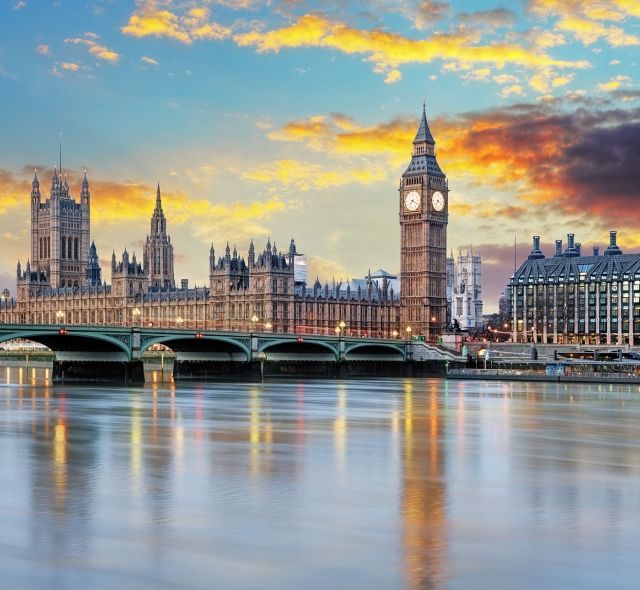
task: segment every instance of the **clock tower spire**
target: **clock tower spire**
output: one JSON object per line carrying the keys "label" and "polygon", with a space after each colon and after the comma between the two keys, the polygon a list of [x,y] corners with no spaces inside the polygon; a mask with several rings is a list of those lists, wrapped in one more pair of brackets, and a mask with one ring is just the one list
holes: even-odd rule
{"label": "clock tower spire", "polygon": [[399,217],[401,229],[401,319],[403,331],[411,326],[411,334],[420,334],[432,341],[444,331],[446,323],[446,232],[448,220],[448,182],[436,159],[434,138],[430,131],[426,115],[426,108],[424,104],[421,119],[413,144],[412,158],[400,181],[399,194]]}

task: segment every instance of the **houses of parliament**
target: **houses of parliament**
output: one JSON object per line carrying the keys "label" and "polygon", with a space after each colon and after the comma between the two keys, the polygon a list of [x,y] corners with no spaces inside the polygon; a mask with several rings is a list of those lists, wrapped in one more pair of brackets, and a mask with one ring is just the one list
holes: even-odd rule
{"label": "houses of parliament", "polygon": [[446,319],[446,231],[448,219],[448,183],[436,160],[435,145],[424,110],[413,144],[411,160],[400,180],[398,203],[401,234],[399,294],[388,274],[345,283],[307,285],[306,278],[295,271],[299,255],[293,238],[284,252],[269,241],[260,250],[251,242],[245,257],[227,245],[218,256],[212,244],[209,256],[209,286],[190,288],[186,279],[177,284],[174,277],[174,253],[159,185],[141,260],[125,251],[117,258],[114,250],[111,261],[110,285],[106,281],[90,231],[91,194],[86,172],[82,181],[78,202],[71,194],[69,185],[61,170],[54,169],[48,198],[43,195],[37,172],[32,181],[30,255],[25,265],[17,264],[17,290],[15,298],[3,297],[0,303],[0,322],[38,324],[148,325],[177,328],[334,334],[405,338],[418,334],[432,340],[444,330]]}

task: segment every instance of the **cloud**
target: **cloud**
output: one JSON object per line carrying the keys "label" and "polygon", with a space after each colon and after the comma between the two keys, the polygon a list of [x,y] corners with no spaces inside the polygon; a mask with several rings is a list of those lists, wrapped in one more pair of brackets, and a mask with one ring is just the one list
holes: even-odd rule
{"label": "cloud", "polygon": [[[8,211],[16,207],[21,207],[28,206],[28,200],[31,189],[30,182],[16,177],[15,173],[5,169],[0,168],[0,194],[2,194],[2,199],[0,199],[0,215],[4,214]],[[33,174],[33,168],[30,173]]]}
{"label": "cloud", "polygon": [[48,55],[50,54],[50,50],[49,46],[45,44],[42,44],[37,46],[35,51],[39,54],[42,55]]}
{"label": "cloud", "polygon": [[371,156],[383,156],[395,165],[407,158],[407,149],[416,133],[418,121],[413,118],[396,118],[388,122],[370,126],[361,126],[350,117],[341,113],[332,113],[325,116],[317,115],[287,123],[283,127],[268,134],[270,140],[305,144],[310,149],[338,156],[350,155],[362,157]]}
{"label": "cloud", "polygon": [[306,14],[290,25],[266,31],[256,28],[247,32],[234,34],[234,40],[238,45],[254,47],[259,53],[278,52],[284,48],[321,47],[333,49],[349,55],[363,55],[373,66],[375,72],[386,74],[404,64],[415,63],[429,63],[436,60],[442,60],[456,65],[458,69],[466,69],[479,64],[492,65],[500,69],[508,64],[532,68],[587,68],[590,64],[585,60],[571,61],[555,59],[541,51],[532,50],[513,43],[478,44],[479,34],[471,29],[463,29],[450,33],[437,33],[425,39],[413,39],[378,29],[368,30],[355,28],[343,23],[330,20],[320,14]]}
{"label": "cloud", "polygon": [[385,78],[384,82],[388,84],[393,84],[402,80],[402,74],[399,70],[395,69],[391,69],[387,74]]}
{"label": "cloud", "polygon": [[159,65],[159,62],[152,58],[147,56],[143,56],[140,60],[141,62],[152,65]]}
{"label": "cloud", "polygon": [[597,21],[585,19],[575,16],[565,16],[558,21],[555,25],[556,28],[570,33],[585,45],[590,45],[601,39],[606,41],[610,45],[614,47],[640,45],[640,37],[625,32],[623,28],[615,26],[607,26]]}
{"label": "cloud", "polygon": [[544,49],[560,45],[564,45],[566,42],[565,36],[557,31],[545,29],[535,28],[527,32],[526,35],[527,40],[534,46]]}
{"label": "cloud", "polygon": [[640,7],[636,0],[529,0],[529,8],[534,12],[543,15],[548,15],[579,14],[594,20],[613,21],[620,21],[627,17],[640,17]]}
{"label": "cloud", "polygon": [[209,9],[205,7],[191,7],[183,16],[166,9],[159,9],[155,2],[143,2],[139,9],[131,15],[126,25],[121,28],[123,34],[140,38],[149,36],[170,38],[186,44],[190,44],[198,40],[221,40],[232,34],[230,29],[209,19],[210,13]]}
{"label": "cloud", "polygon": [[597,85],[597,89],[603,91],[611,91],[618,90],[622,86],[628,84],[631,80],[628,76],[622,75],[618,75],[604,83],[600,83]]}
{"label": "cloud", "polygon": [[514,85],[505,86],[501,89],[500,94],[503,97],[508,97],[513,95],[518,96],[523,96],[524,94],[523,87],[519,84],[512,84]]}
{"label": "cloud", "polygon": [[500,85],[510,84],[514,84],[519,82],[518,77],[508,74],[501,74],[493,77],[493,80]]}
{"label": "cloud", "polygon": [[315,282],[316,278],[319,278],[323,286],[325,282],[331,281],[333,278],[340,279],[346,279],[348,274],[345,266],[333,260],[313,255],[307,255],[308,272],[307,283],[311,287]]}
{"label": "cloud", "polygon": [[479,69],[470,70],[464,73],[461,77],[465,80],[476,81],[480,81],[487,80],[491,73],[491,68],[477,68]]}
{"label": "cloud", "polygon": [[[582,96],[580,107],[572,112],[565,112],[566,104],[561,101],[537,104],[525,103],[431,119],[430,126],[437,143],[439,161],[446,165],[447,175],[459,185],[509,194],[513,208],[502,209],[500,215],[512,218],[523,212],[522,207],[536,206],[536,216],[565,214],[580,217],[588,223],[629,227],[640,222],[640,211],[635,204],[640,166],[640,108],[603,110],[601,104],[594,106]],[[400,117],[372,126],[360,126],[357,122],[343,114],[330,114],[290,122],[268,136],[273,140],[294,142],[330,155],[356,154],[362,157],[380,157],[380,167],[404,166],[409,158],[408,148],[417,128],[417,118]],[[640,98],[639,92],[627,91],[630,101]],[[459,203],[463,215],[467,203]],[[480,211],[476,202],[474,212]]]}
{"label": "cloud", "polygon": [[530,87],[543,94],[549,93],[554,88],[558,88],[571,82],[575,76],[574,74],[569,74],[557,75],[552,70],[538,72],[530,77],[528,81]]}
{"label": "cloud", "polygon": [[640,100],[640,90],[614,90],[612,93],[615,97],[620,99],[624,102],[629,102],[637,100]]}
{"label": "cloud", "polygon": [[363,168],[337,168],[327,169],[317,164],[292,160],[280,160],[257,168],[242,174],[246,180],[269,184],[279,184],[286,187],[291,186],[297,190],[306,192],[312,189],[323,189],[352,183],[371,184],[383,180],[388,176],[385,168],[378,166],[371,166]]}
{"label": "cloud", "polygon": [[420,0],[414,4],[410,2],[401,2],[401,6],[405,6],[405,13],[412,21],[418,29],[424,29],[431,25],[435,24],[448,16],[450,11],[450,7],[448,3],[434,0]]}
{"label": "cloud", "polygon": [[516,18],[516,14],[511,10],[503,8],[497,8],[488,10],[473,12],[462,12],[457,15],[461,22],[467,25],[477,25],[495,27],[502,27],[514,25]]}
{"label": "cloud", "polygon": [[[186,193],[162,190],[163,207],[171,219],[171,223],[179,224],[194,221],[202,221],[203,225],[209,224],[217,217],[237,220],[233,223],[262,219],[285,208],[285,203],[275,195],[263,201],[241,201],[229,203],[213,202],[206,199],[192,197]],[[100,219],[100,223],[110,225],[128,221],[140,220],[141,212],[148,211],[150,216],[154,206],[156,195],[156,187],[132,181],[118,182],[92,179],[89,174],[90,189],[92,197],[91,204],[93,220]],[[21,170],[20,177],[29,175],[29,179],[21,178],[13,172],[0,169],[0,191],[3,195],[0,205],[0,214],[16,206],[24,206],[28,202],[35,165],[27,165]],[[49,185],[52,175],[52,170],[46,167],[37,167],[43,201],[49,196]],[[81,178],[70,175],[68,179],[71,195],[77,198]]]}
{"label": "cloud", "polygon": [[120,58],[120,54],[96,42],[98,36],[93,33],[85,33],[84,37],[74,38],[69,38],[65,39],[65,43],[76,45],[83,45],[87,47],[90,54],[99,59],[112,63],[116,63]]}
{"label": "cloud", "polygon": [[26,7],[27,5],[28,4],[24,1],[22,0],[18,1],[13,5],[13,10],[19,10]]}
{"label": "cloud", "polygon": [[600,111],[581,108],[571,113],[562,112],[557,106],[522,104],[508,108],[469,113],[455,117],[437,120],[434,125],[441,137],[440,148],[450,176],[476,185],[508,190],[519,199],[519,205],[535,205],[539,216],[545,208],[555,215],[562,213],[575,216],[603,225],[617,224],[626,228],[638,224],[640,213],[634,205],[637,194],[637,171],[640,167],[640,109],[630,110],[615,109]]}
{"label": "cloud", "polygon": [[80,69],[80,65],[76,63],[70,62],[62,62],[60,65],[61,68],[65,70],[76,72]]}
{"label": "cloud", "polygon": [[640,44],[640,37],[626,32],[622,27],[608,24],[614,22],[620,24],[630,17],[640,17],[640,4],[635,0],[529,0],[529,7],[532,12],[547,17],[559,17],[554,24],[554,30],[566,32],[586,45],[591,45],[597,41],[602,40],[615,47]]}

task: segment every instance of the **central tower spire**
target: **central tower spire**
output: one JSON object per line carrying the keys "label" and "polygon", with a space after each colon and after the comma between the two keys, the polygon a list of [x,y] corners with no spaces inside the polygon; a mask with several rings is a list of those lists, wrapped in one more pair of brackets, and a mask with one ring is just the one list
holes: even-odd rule
{"label": "central tower spire", "polygon": [[144,268],[149,280],[149,284],[152,289],[167,289],[175,287],[173,247],[166,230],[166,219],[162,207],[160,184],[158,182],[157,186],[155,207],[151,218],[150,233],[147,237],[143,256]]}

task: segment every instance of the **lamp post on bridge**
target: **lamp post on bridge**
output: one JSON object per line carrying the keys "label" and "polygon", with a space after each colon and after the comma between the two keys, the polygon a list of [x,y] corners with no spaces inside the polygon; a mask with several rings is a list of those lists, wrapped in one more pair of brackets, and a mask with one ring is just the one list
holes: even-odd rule
{"label": "lamp post on bridge", "polygon": [[137,324],[141,315],[141,311],[138,307],[134,307],[132,311],[132,316],[133,326],[135,327]]}
{"label": "lamp post on bridge", "polygon": [[411,326],[407,326],[405,330],[407,335],[406,346],[407,351],[406,356],[407,356],[407,360],[412,360],[410,359],[411,355],[411,344],[412,328]]}
{"label": "lamp post on bridge", "polygon": [[344,342],[342,338],[346,325],[345,320],[341,320],[334,330],[338,339],[338,361],[342,360],[344,353]]}
{"label": "lamp post on bridge", "polygon": [[258,350],[257,341],[257,337],[254,337],[254,332],[256,331],[256,327],[259,320],[258,316],[254,313],[251,319],[250,345],[251,353],[251,360],[253,360],[254,354],[257,354],[257,348]]}

